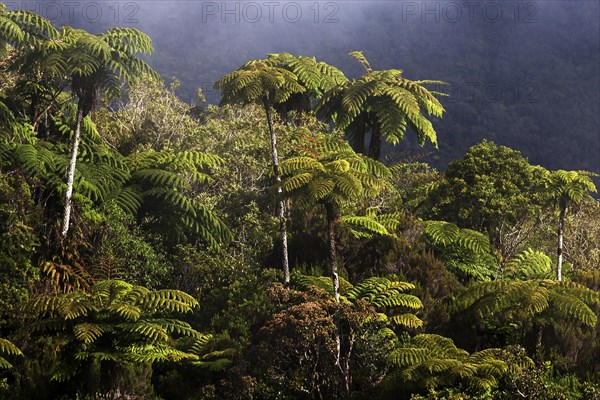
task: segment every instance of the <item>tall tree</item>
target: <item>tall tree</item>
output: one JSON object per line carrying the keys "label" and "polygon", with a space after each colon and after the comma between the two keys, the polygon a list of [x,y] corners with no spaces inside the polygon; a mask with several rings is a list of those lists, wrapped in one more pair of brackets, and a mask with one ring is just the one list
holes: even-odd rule
{"label": "tall tree", "polygon": [[[306,88],[299,83],[297,75],[287,69],[280,66],[276,58],[249,61],[237,70],[220,78],[215,84],[215,88],[221,89],[223,95],[221,104],[236,103],[258,103],[263,105],[265,111],[271,143],[271,148],[274,176],[277,183],[277,191],[281,194],[281,177],[277,147],[277,138],[274,130],[272,112],[274,105],[283,103],[290,99],[291,95],[305,92]],[[282,266],[284,274],[284,284],[288,286],[290,281],[285,210],[284,200],[280,198],[277,204],[277,212],[279,220],[279,230],[282,249]]]}
{"label": "tall tree", "polygon": [[[428,140],[437,147],[437,136],[432,124],[425,116],[441,117],[445,109],[435,96],[443,93],[427,90],[423,85],[430,84],[441,85],[445,82],[429,80],[414,81],[404,78],[401,70],[392,69],[390,70],[374,71],[362,53],[354,51],[349,54],[358,60],[365,69],[365,74],[358,78],[340,83],[326,93],[317,107],[317,111],[320,116],[332,120],[338,128],[346,132],[353,147],[356,151],[377,160],[381,157],[382,138],[393,144],[399,143],[404,137],[407,126],[415,130],[420,146]],[[370,130],[371,136],[368,152],[365,152],[365,136]]]}
{"label": "tall tree", "polygon": [[426,190],[427,200],[421,205],[421,215],[425,218],[453,222],[461,228],[466,228],[486,233],[492,246],[500,253],[502,262],[508,260],[520,250],[520,246],[534,233],[542,213],[544,177],[547,172],[543,167],[531,165],[520,152],[484,139],[482,142],[469,148],[463,159],[451,162],[446,170],[442,181]]}
{"label": "tall tree", "polygon": [[68,231],[72,206],[71,202],[82,120],[92,111],[99,96],[103,92],[109,95],[118,95],[121,82],[133,83],[148,75],[158,79],[158,74],[151,69],[149,65],[136,55],[139,53],[150,54],[153,50],[151,39],[137,29],[123,28],[113,28],[102,34],[93,35],[83,30],[64,27],[62,32],[63,38],[68,44],[66,51],[72,91],[78,100],[77,105],[75,131],[72,138],[72,145],[70,161],[67,171],[67,186],[64,203],[64,213],[61,234],[64,238]]}
{"label": "tall tree", "polygon": [[[355,153],[347,142],[333,135],[318,134],[313,137],[306,137],[298,151],[299,155],[285,160],[282,164],[282,174],[288,178],[283,183],[283,188],[295,201],[299,207],[306,209],[319,205],[324,207],[327,223],[327,235],[329,255],[329,264],[332,280],[333,292],[336,302],[340,302],[340,283],[336,245],[336,232],[342,220],[342,208],[350,202],[358,200],[362,197],[374,196],[386,186],[382,178],[389,176],[390,172],[383,164],[362,155]],[[341,329],[338,325],[335,338],[337,352],[336,363],[344,376],[347,395],[350,395],[350,383],[349,364],[343,365],[342,354],[342,334]],[[386,227],[369,218],[360,218],[353,221],[355,226],[361,224],[369,226],[378,225],[380,232],[387,232]]]}
{"label": "tall tree", "polygon": [[316,205],[322,205],[326,213],[329,256],[330,269],[333,281],[333,293],[338,302],[340,298],[338,264],[336,246],[336,231],[342,219],[342,207],[352,200],[356,200],[363,196],[376,195],[384,186],[384,177],[389,176],[389,171],[383,164],[354,152],[347,142],[333,136],[321,135],[305,139],[306,147],[299,150],[299,156],[293,157],[282,162],[281,170],[286,179],[283,183],[283,190],[291,195],[299,207],[308,209]]}
{"label": "tall tree", "polygon": [[597,190],[590,177],[595,175],[585,171],[569,171],[559,170],[550,174],[547,180],[547,186],[550,195],[559,208],[559,218],[557,232],[558,239],[557,256],[557,280],[562,280],[563,248],[563,237],[565,217],[568,209],[573,205],[577,204],[587,195],[591,192],[596,192]]}

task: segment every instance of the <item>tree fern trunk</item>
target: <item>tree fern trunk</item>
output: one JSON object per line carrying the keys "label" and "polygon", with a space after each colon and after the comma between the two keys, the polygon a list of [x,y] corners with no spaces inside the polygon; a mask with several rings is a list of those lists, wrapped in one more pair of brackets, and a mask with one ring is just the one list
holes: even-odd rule
{"label": "tree fern trunk", "polygon": [[372,128],[371,139],[369,145],[369,157],[375,160],[379,160],[381,155],[381,130],[378,122],[373,122]]}
{"label": "tree fern trunk", "polygon": [[350,133],[348,139],[349,142],[354,151],[361,154],[366,155],[365,148],[365,143],[366,131],[364,119],[365,119],[364,113],[362,113],[357,117],[357,121],[353,122],[354,128],[350,128]]}
{"label": "tree fern trunk", "polygon": [[76,127],[72,142],[72,146],[70,160],[67,172],[67,187],[64,204],[64,212],[61,233],[61,237],[66,237],[69,227],[72,204],[72,196],[74,181],[74,177],[80,137],[81,125],[83,117],[83,110],[79,105],[76,117]]}
{"label": "tree fern trunk", "polygon": [[332,204],[325,204],[326,211],[327,215],[328,231],[329,260],[330,264],[333,286],[333,290],[336,301],[339,302],[340,298],[339,291],[339,278],[337,261],[337,257],[335,237],[335,226],[337,221],[337,217],[334,208]]}
{"label": "tree fern trunk", "polygon": [[562,280],[562,274],[563,252],[563,235],[564,221],[566,210],[566,206],[561,204],[560,210],[558,230],[558,243],[557,254],[558,258],[557,265],[557,280],[560,281]]}
{"label": "tree fern trunk", "polygon": [[280,198],[277,205],[277,211],[279,219],[279,224],[280,238],[282,249],[282,266],[284,274],[284,284],[287,288],[290,283],[289,260],[288,254],[287,237],[285,210],[285,206],[284,202],[281,198],[282,193],[281,182],[281,176],[279,167],[276,136],[274,132],[270,105],[267,95],[263,99],[263,104],[265,109],[270,137],[272,153],[273,169],[277,187],[278,194]]}
{"label": "tree fern trunk", "polygon": [[536,333],[535,354],[538,361],[541,362],[543,361],[543,353],[542,355],[543,347],[543,327],[541,324],[539,325],[536,324],[537,329]]}

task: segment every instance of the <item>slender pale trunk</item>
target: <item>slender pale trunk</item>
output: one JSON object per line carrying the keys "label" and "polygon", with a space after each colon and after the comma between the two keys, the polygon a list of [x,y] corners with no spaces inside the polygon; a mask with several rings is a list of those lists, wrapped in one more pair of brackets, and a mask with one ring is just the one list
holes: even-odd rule
{"label": "slender pale trunk", "polygon": [[354,343],[355,341],[354,334],[350,334],[348,341],[348,349],[346,357],[343,364],[342,372],[344,376],[346,395],[350,395],[351,391],[352,379],[351,369],[350,366],[350,362],[353,350]]}
{"label": "slender pale trunk", "polygon": [[563,252],[563,235],[564,221],[566,210],[566,206],[562,205],[561,204],[560,211],[558,229],[558,245],[557,254],[558,258],[557,265],[557,280],[560,281],[562,280],[562,274]]}
{"label": "slender pale trunk", "polygon": [[[340,303],[339,282],[339,278],[337,256],[335,236],[335,231],[338,220],[338,215],[333,205],[327,202],[325,205],[327,219],[328,229],[329,260],[331,271],[333,290],[335,300]],[[342,361],[342,352],[340,327],[336,326],[335,340],[336,346],[336,365],[339,369],[344,379],[345,398],[350,396],[350,392],[351,378],[349,361],[352,351],[352,347],[353,341],[351,340],[349,345],[347,357]]]}
{"label": "slender pale trunk", "polygon": [[83,116],[83,111],[81,106],[78,106],[76,118],[76,127],[72,142],[71,154],[67,172],[67,187],[64,204],[64,211],[61,234],[62,237],[66,237],[69,227],[72,204],[72,197],[77,156],[80,137],[80,133]]}
{"label": "slender pale trunk", "polygon": [[273,169],[278,191],[279,199],[277,206],[277,211],[279,219],[279,224],[280,238],[282,249],[282,266],[284,274],[284,284],[287,288],[290,283],[289,261],[288,252],[287,234],[285,212],[285,204],[282,198],[281,176],[279,167],[276,136],[274,132],[272,119],[271,108],[269,103],[268,94],[263,99],[263,103],[266,113],[271,143],[272,153]]}
{"label": "slender pale trunk", "polygon": [[334,206],[330,204],[325,204],[326,212],[327,214],[328,230],[329,262],[330,262],[331,273],[333,284],[333,290],[336,301],[339,302],[340,300],[339,287],[339,278],[337,261],[337,257],[335,237],[335,228],[337,221],[337,216],[334,209]]}

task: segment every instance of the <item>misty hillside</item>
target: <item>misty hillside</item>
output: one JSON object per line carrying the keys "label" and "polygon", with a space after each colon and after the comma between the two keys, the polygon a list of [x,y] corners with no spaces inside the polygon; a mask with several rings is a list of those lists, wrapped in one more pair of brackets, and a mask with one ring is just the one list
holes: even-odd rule
{"label": "misty hillside", "polygon": [[554,1],[482,2],[469,6],[450,1],[434,2],[386,1],[280,2],[266,4],[257,2],[141,1],[137,2],[82,2],[68,10],[64,5],[60,16],[51,6],[44,10],[55,24],[68,22],[96,32],[115,25],[139,28],[153,39],[155,52],[148,60],[164,77],[174,77],[182,82],[178,94],[187,101],[195,101],[197,88],[202,88],[209,102],[216,103],[221,95],[211,87],[219,77],[237,68],[248,60],[262,58],[268,53],[283,52],[314,56],[340,68],[350,77],[360,74],[361,66],[346,55],[351,50],[362,50],[376,69],[402,68],[409,79],[434,79],[449,82],[450,87],[440,88],[451,96],[443,101],[447,111],[443,120],[435,122],[439,140],[439,151],[429,147],[421,150],[411,139],[388,151],[401,152],[410,149],[412,154],[425,154],[424,161],[443,169],[449,160],[457,158],[470,146],[486,138],[520,150],[534,163],[550,168],[600,170],[600,7],[597,1]]}

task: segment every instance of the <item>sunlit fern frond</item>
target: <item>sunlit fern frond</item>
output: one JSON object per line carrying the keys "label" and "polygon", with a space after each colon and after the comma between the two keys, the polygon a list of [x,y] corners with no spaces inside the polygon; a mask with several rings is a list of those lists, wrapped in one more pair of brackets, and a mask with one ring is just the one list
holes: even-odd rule
{"label": "sunlit fern frond", "polygon": [[550,279],[553,277],[554,273],[552,269],[551,260],[545,253],[529,248],[516,255],[507,263],[506,270],[507,277],[523,279]]}
{"label": "sunlit fern frond", "polygon": [[498,384],[499,379],[507,372],[507,364],[496,356],[496,352],[491,349],[471,354],[456,347],[450,339],[434,334],[420,334],[412,338],[407,342],[394,350],[389,357],[389,361],[394,367],[384,380],[383,385],[386,390],[391,391],[403,386],[416,390],[425,390],[446,387],[455,387],[459,385],[471,386],[475,393],[484,393]]}
{"label": "sunlit fern frond", "polygon": [[0,370],[9,369],[13,367],[11,363],[4,357],[8,356],[22,356],[23,354],[19,348],[7,339],[0,338]]}
{"label": "sunlit fern frond", "polygon": [[556,327],[564,323],[571,324],[575,323],[582,326],[593,327],[597,324],[597,316],[592,307],[600,303],[600,296],[597,292],[577,283],[551,280],[500,280],[498,281],[473,283],[458,296],[453,303],[456,313],[467,313],[482,321],[497,315],[503,315],[518,322],[522,319],[530,319],[539,318],[544,320],[546,324]]}

